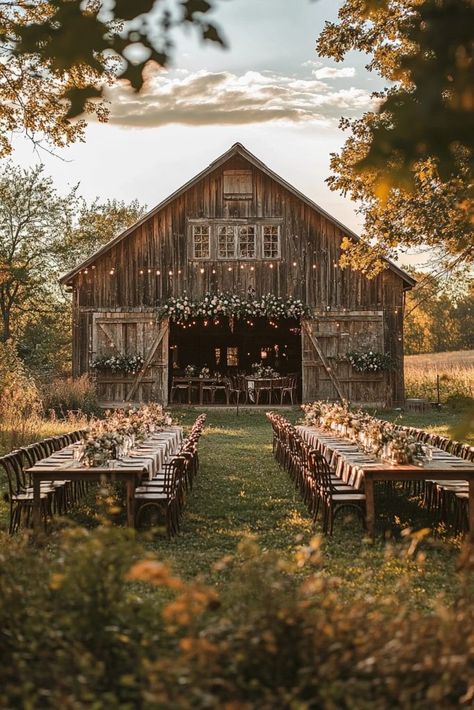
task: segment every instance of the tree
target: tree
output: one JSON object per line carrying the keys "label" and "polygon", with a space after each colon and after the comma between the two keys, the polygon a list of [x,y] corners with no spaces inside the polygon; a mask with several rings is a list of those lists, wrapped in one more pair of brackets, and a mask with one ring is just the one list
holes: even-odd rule
{"label": "tree", "polygon": [[[452,102],[456,95],[463,106],[457,107],[457,117],[451,128],[458,130],[458,141],[445,129],[452,119],[449,101],[445,107],[437,92],[431,104],[425,100],[425,90],[434,83],[438,86],[447,81],[444,70],[440,23],[427,21],[428,12],[433,9],[431,0],[381,0],[375,3],[347,0],[340,10],[338,23],[327,23],[318,40],[318,52],[340,62],[349,50],[360,50],[372,55],[367,69],[376,71],[392,85],[373,97],[379,105],[378,111],[369,111],[360,119],[353,121],[341,120],[341,128],[352,131],[340,154],[331,156],[331,176],[328,181],[331,189],[347,194],[359,202],[359,212],[365,217],[361,242],[346,241],[342,265],[350,264],[372,275],[382,268],[382,257],[396,257],[397,249],[422,248],[435,249],[435,261],[441,260],[447,269],[472,263],[474,253],[472,236],[471,137],[461,133],[460,124],[467,125],[467,91],[464,63],[453,75]],[[453,52],[456,46],[464,57],[465,38],[460,12],[454,12],[452,22],[447,22],[448,35],[445,39],[445,51]],[[399,108],[409,104],[427,114],[422,121],[412,117],[403,126],[406,142],[399,138],[401,127]],[[431,125],[426,143],[413,154],[413,141],[417,141],[429,115]],[[442,72],[424,83],[424,72]],[[441,0],[437,3],[444,11],[452,4],[447,0]],[[464,0],[460,0],[458,9],[470,13]],[[381,135],[385,139],[383,157],[380,148]],[[433,43],[437,37],[438,55]],[[449,142],[449,161],[445,152]]]}
{"label": "tree", "polygon": [[112,199],[101,202],[97,199],[90,204],[78,195],[78,187],[71,188],[65,196],[60,196],[40,165],[27,171],[8,163],[0,174],[0,341],[6,342],[11,338],[15,339],[20,354],[31,369],[41,376],[64,373],[69,368],[71,306],[69,296],[60,289],[58,282],[60,276],[139,218],[146,209],[135,200],[129,204]]}
{"label": "tree", "polygon": [[205,0],[174,0],[166,4],[160,0],[117,0],[105,3],[101,0],[6,0],[0,3],[0,157],[11,152],[10,133],[21,129],[36,142],[44,135],[52,146],[62,146],[83,137],[85,124],[81,114],[94,114],[102,121],[107,120],[107,106],[103,99],[104,86],[118,78],[131,84],[138,91],[143,83],[143,70],[150,63],[166,66],[174,53],[173,34],[177,27],[194,26],[203,40],[224,45],[217,27],[206,18],[213,7]]}
{"label": "tree", "polygon": [[447,290],[439,278],[430,274],[413,273],[418,280],[417,288],[407,294],[407,299],[404,329],[406,354],[411,354],[474,349],[474,283],[471,278],[463,287],[453,291]]}
{"label": "tree", "polygon": [[63,234],[67,230],[77,203],[75,187],[64,198],[58,195],[50,178],[44,176],[41,165],[27,171],[8,163],[0,176],[0,303],[1,329],[0,339],[4,342],[14,334],[22,317],[32,310],[40,314],[47,308],[55,288],[54,277],[56,270],[56,251]]}
{"label": "tree", "polygon": [[357,166],[359,170],[380,171],[378,186],[384,192],[391,186],[414,187],[413,168],[420,160],[435,159],[441,180],[447,180],[459,170],[457,153],[460,148],[472,153],[474,142],[470,121],[474,103],[474,92],[472,80],[473,59],[472,30],[474,23],[474,4],[470,0],[347,0],[339,12],[340,24],[327,23],[318,41],[319,52],[340,61],[349,49],[357,49],[374,55],[369,67],[396,84],[380,96],[379,114],[389,119],[372,123],[369,149]]}
{"label": "tree", "polygon": [[145,214],[147,208],[136,199],[129,203],[113,199],[109,199],[102,202],[97,198],[89,205],[85,200],[81,200],[80,208],[73,223],[59,246],[58,254],[63,271],[71,269],[78,263],[84,260],[115,236],[133,224]]}

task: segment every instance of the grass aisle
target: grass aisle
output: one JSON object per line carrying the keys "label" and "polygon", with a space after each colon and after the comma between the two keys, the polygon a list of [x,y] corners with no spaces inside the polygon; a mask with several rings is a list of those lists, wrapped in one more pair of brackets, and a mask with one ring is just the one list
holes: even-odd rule
{"label": "grass aisle", "polygon": [[[187,578],[201,574],[217,585],[225,579],[225,573],[212,568],[223,556],[235,553],[239,541],[248,534],[252,535],[263,549],[276,550],[288,559],[298,546],[307,544],[320,529],[315,529],[287,474],[279,468],[271,454],[271,428],[262,411],[243,411],[238,418],[234,411],[209,409],[205,432],[200,445],[201,469],[183,515],[181,535],[169,542],[158,535],[150,545],[162,558],[170,561],[177,573]],[[413,604],[430,607],[437,594],[444,593],[451,598],[457,587],[455,568],[458,549],[453,540],[442,542],[438,539],[423,546],[423,556],[406,554],[410,543],[399,540],[387,546],[381,538],[374,544],[365,539],[359,521],[339,519],[334,536],[323,541],[324,566],[327,573],[339,577],[347,597],[386,595],[396,591],[400,584],[402,596],[409,596]],[[409,524],[416,530],[430,522],[416,502],[409,502],[403,495],[389,501],[378,498],[377,505],[386,525],[396,533]],[[188,424],[198,415],[196,411],[180,412],[184,426]],[[285,414],[294,420],[301,414],[296,409]]]}
{"label": "grass aisle", "polygon": [[[207,410],[208,416],[204,435],[201,440],[199,450],[201,469],[183,516],[181,534],[169,543],[158,538],[153,547],[168,558],[171,552],[175,569],[185,576],[206,572],[220,557],[234,552],[239,541],[246,535],[253,535],[262,547],[286,553],[295,546],[295,537],[303,535],[308,540],[311,528],[310,520],[289,479],[278,467],[272,456],[271,429],[262,411],[245,411],[237,417],[234,410]],[[183,424],[187,424],[195,418],[197,412],[187,412],[182,415]]]}

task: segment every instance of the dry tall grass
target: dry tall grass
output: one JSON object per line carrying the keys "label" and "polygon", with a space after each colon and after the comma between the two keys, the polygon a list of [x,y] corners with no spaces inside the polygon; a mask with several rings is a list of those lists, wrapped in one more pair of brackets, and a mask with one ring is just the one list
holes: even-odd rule
{"label": "dry tall grass", "polygon": [[454,398],[474,397],[474,350],[406,356],[405,361],[405,381],[407,397],[421,397],[433,401],[437,401],[437,376],[440,375],[440,398],[442,403]]}

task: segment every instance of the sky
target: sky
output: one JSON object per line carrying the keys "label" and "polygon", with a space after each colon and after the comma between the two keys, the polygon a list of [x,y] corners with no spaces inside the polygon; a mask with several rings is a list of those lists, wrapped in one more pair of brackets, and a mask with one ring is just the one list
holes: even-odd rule
{"label": "sky", "polygon": [[236,142],[242,143],[272,169],[353,230],[360,231],[361,223],[353,203],[330,190],[324,183],[329,174],[330,153],[340,150],[346,135],[337,128],[340,116],[356,118],[371,106],[370,93],[381,86],[377,77],[364,69],[368,58],[352,52],[339,64],[316,55],[316,39],[326,20],[335,20],[340,0],[217,0],[213,18],[221,27],[229,47],[226,51],[209,43],[201,44],[192,31],[177,35],[173,66],[166,70],[155,70],[148,73],[144,89],[138,96],[120,86],[110,91],[110,119],[107,124],[89,123],[85,142],[73,145],[53,156],[43,152],[38,155],[27,140],[19,137],[14,139],[14,162],[30,167],[41,159],[60,192],[79,182],[79,191],[87,200],[113,198],[130,201],[136,198],[151,208],[201,170]]}

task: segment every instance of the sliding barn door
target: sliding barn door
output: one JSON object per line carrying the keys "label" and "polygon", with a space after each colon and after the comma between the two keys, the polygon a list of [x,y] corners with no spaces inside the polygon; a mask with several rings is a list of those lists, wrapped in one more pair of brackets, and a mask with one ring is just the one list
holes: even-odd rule
{"label": "sliding barn door", "polygon": [[303,401],[322,400],[336,400],[342,397],[356,403],[385,404],[389,399],[389,373],[356,372],[346,360],[347,353],[354,351],[364,352],[371,351],[384,353],[384,326],[383,311],[346,311],[332,312],[302,323],[302,357]]}
{"label": "sliding barn door", "polygon": [[97,357],[117,355],[140,355],[145,361],[142,369],[138,372],[129,374],[106,371],[96,372],[96,385],[99,402],[104,406],[120,405],[127,402],[136,403],[154,401],[167,405],[168,387],[168,341],[169,325],[168,321],[157,322],[153,315],[145,313],[102,312],[93,314],[90,360],[91,365]]}

